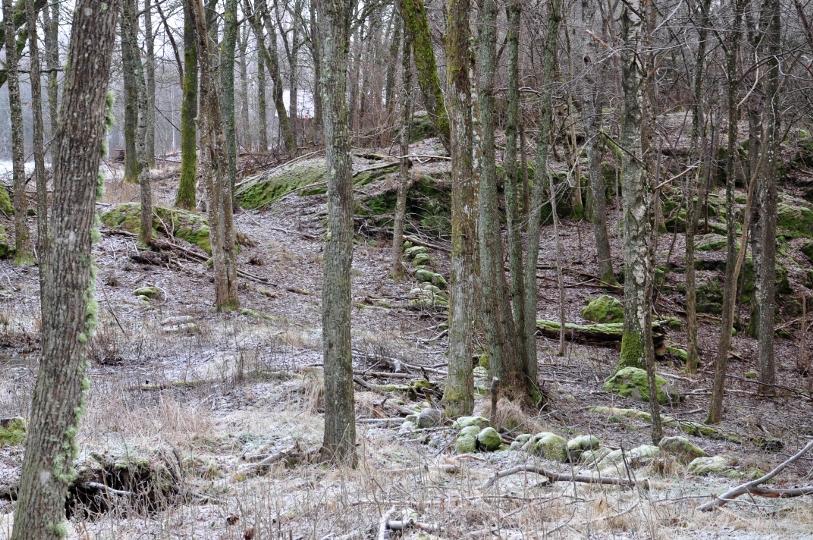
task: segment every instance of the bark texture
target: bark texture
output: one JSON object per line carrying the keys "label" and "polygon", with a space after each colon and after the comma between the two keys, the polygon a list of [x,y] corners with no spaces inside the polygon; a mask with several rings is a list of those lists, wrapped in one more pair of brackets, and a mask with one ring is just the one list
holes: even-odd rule
{"label": "bark texture", "polygon": [[185,1],[184,10],[184,64],[181,113],[181,165],[180,182],[175,204],[179,207],[190,210],[194,209],[196,205],[197,149],[196,145],[197,131],[198,67],[197,38],[195,28],[191,19],[188,6]]}
{"label": "bark texture", "polygon": [[401,120],[399,138],[399,150],[401,155],[399,171],[399,180],[394,218],[393,231],[392,258],[392,275],[397,279],[403,277],[404,270],[402,260],[404,224],[406,208],[407,192],[410,184],[409,134],[409,130],[412,117],[412,74],[411,41],[410,36],[405,32],[403,40],[399,40],[402,44],[401,66],[402,78],[401,103]]}
{"label": "bark texture", "polygon": [[346,95],[351,20],[356,0],[319,0],[319,15],[321,54],[324,63],[321,82],[325,148],[328,176],[328,211],[324,261],[322,325],[325,384],[325,426],[322,453],[324,458],[333,462],[356,464],[351,334],[351,271],[353,251],[353,210],[351,146],[348,105]]}
{"label": "bark texture", "polygon": [[65,536],[65,501],[69,485],[75,477],[74,463],[78,450],[76,437],[83,406],[83,394],[88,389],[86,347],[93,334],[96,318],[91,247],[96,198],[99,190],[98,170],[106,131],[106,94],[119,5],[116,0],[78,0],[74,13],[59,132],[55,141],[54,186],[54,203],[51,215],[48,260],[46,267],[48,290],[42,309],[42,354],[34,390],[29,430],[12,535],[13,540],[40,540],[59,539]]}

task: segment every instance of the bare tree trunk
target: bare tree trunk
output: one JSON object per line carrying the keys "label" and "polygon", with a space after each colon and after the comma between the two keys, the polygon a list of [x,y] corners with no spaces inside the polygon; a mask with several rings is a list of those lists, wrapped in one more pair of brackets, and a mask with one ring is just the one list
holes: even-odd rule
{"label": "bare tree trunk", "polygon": [[[471,413],[473,409],[472,337],[474,308],[476,235],[475,212],[476,201],[473,162],[473,137],[472,104],[469,74],[470,60],[469,0],[446,0],[447,29],[446,38],[447,78],[448,88],[446,108],[449,112],[450,128],[449,144],[452,163],[451,181],[452,185],[451,233],[452,237],[449,325],[449,371],[443,395],[443,406],[447,416],[456,417]],[[421,47],[432,45],[427,41],[421,45],[413,43],[416,60],[427,51]],[[404,8],[415,8],[422,0],[403,0]],[[414,38],[415,34],[407,19],[406,24]],[[419,80],[426,74],[418,68]]]}
{"label": "bare tree trunk", "polygon": [[[59,38],[60,0],[54,0],[45,3],[43,11],[45,27],[44,36],[45,40],[45,60],[48,71],[48,83],[47,88],[49,111],[50,136],[55,138],[58,127],[58,99],[59,89],[57,72],[60,66],[59,57]],[[51,154],[53,158],[53,144]]]}
{"label": "bare tree trunk", "polygon": [[525,267],[525,282],[524,304],[527,374],[533,384],[538,384],[538,370],[536,344],[536,323],[538,294],[536,272],[539,249],[541,214],[542,208],[545,204],[545,190],[548,182],[548,156],[551,143],[550,138],[553,122],[553,81],[556,70],[556,55],[559,27],[562,17],[562,0],[550,0],[548,4],[548,31],[545,44],[544,54],[543,79],[545,83],[540,97],[539,130],[533,186],[527,213],[528,225]]}
{"label": "bare tree trunk", "polygon": [[727,252],[725,278],[725,285],[723,293],[722,321],[716,361],[711,400],[706,423],[719,423],[722,415],[725,381],[728,356],[730,348],[736,293],[737,270],[736,221],[733,217],[734,202],[737,125],[739,120],[737,63],[739,52],[742,14],[746,0],[733,0],[733,24],[726,50],[727,95],[728,111],[728,139],[727,144],[728,154],[726,168],[726,192],[727,228]]}
{"label": "bare tree trunk", "polygon": [[760,393],[770,395],[775,393],[776,366],[774,360],[774,343],[776,300],[776,232],[777,210],[777,182],[780,164],[779,147],[781,135],[780,128],[781,120],[779,56],[781,52],[781,8],[778,0],[765,0],[762,7],[761,26],[765,29],[765,42],[767,69],[764,93],[768,101],[768,106],[763,114],[765,166],[760,175],[759,196],[760,217],[759,240],[761,260],[757,265],[756,294],[759,311],[759,319],[757,323],[758,352],[760,373]]}
{"label": "bare tree trunk", "polygon": [[346,95],[350,26],[355,0],[319,0],[321,56],[325,63],[322,73],[322,98],[325,109],[324,130],[328,176],[328,212],[324,264],[322,323],[325,382],[325,427],[322,451],[324,458],[337,463],[356,464],[355,423],[352,366],[351,333],[351,271],[353,252],[353,220],[352,167],[348,110]]}
{"label": "bare tree trunk", "polygon": [[247,52],[249,37],[249,28],[245,24],[240,34],[238,64],[239,78],[240,82],[239,89],[240,121],[238,146],[242,147],[249,150],[253,148],[253,132],[250,123],[249,107],[248,74],[248,65]]}
{"label": "bare tree trunk", "polygon": [[266,72],[264,60],[261,52],[258,47],[257,58],[257,88],[258,110],[258,147],[261,152],[266,152],[268,149],[268,123],[267,121],[268,117],[266,99]]}
{"label": "bare tree trunk", "polygon": [[208,197],[207,211],[209,220],[215,287],[215,305],[219,311],[228,311],[238,308],[236,254],[231,185],[228,180],[225,136],[223,129],[219,95],[217,91],[217,49],[211,41],[211,27],[207,30],[207,22],[201,0],[186,0],[189,7],[190,17],[196,31],[198,52],[200,60],[200,136],[203,153],[203,181]]}
{"label": "bare tree trunk", "polygon": [[106,129],[106,96],[119,4],[116,0],[79,0],[74,11],[71,40],[60,121],[62,128],[55,143],[54,182],[54,202],[50,228],[52,237],[45,267],[48,290],[42,309],[42,353],[33,395],[30,423],[12,534],[14,540],[56,540],[66,536],[65,501],[70,483],[75,479],[74,462],[78,452],[77,433],[82,412],[84,390],[88,387],[86,347],[93,335],[96,319],[96,304],[94,298],[94,276],[91,247],[100,160]]}
{"label": "bare tree trunk", "polygon": [[223,118],[226,149],[228,181],[233,191],[236,182],[237,166],[237,145],[235,125],[235,98],[234,75],[236,46],[238,33],[237,10],[238,0],[226,0],[223,15],[224,22],[223,37],[220,49],[220,59],[219,63],[220,75],[220,95],[222,106],[221,110]]}
{"label": "bare tree trunk", "polygon": [[424,4],[424,0],[401,0],[403,17],[407,28],[412,37],[414,60],[418,77],[417,82],[421,90],[425,107],[441,140],[446,148],[450,150],[450,124],[445,105],[431,39],[431,34]]}
{"label": "bare tree trunk", "polygon": [[620,142],[623,149],[622,168],[622,183],[624,218],[624,328],[618,369],[628,366],[644,368],[646,349],[644,334],[646,313],[651,307],[647,301],[645,293],[645,282],[648,269],[647,247],[649,235],[651,204],[651,195],[648,191],[648,174],[645,168],[644,157],[648,127],[642,123],[642,108],[646,107],[647,96],[642,77],[644,67],[640,55],[642,38],[641,31],[643,9],[652,0],[636,0],[622,7],[622,32],[624,44],[622,51],[622,86],[624,92]]}
{"label": "bare tree trunk", "polygon": [[145,0],[144,25],[146,56],[144,64],[144,78],[146,90],[146,120],[145,149],[144,163],[147,168],[151,168],[155,166],[155,114],[156,102],[155,63],[154,42],[155,38],[152,25],[152,0]]}
{"label": "bare tree trunk", "polygon": [[20,91],[17,48],[15,41],[16,36],[13,21],[13,8],[11,0],[3,0],[3,14],[5,33],[6,68],[11,129],[12,155],[12,166],[14,193],[13,201],[14,207],[15,239],[15,264],[23,266],[33,263],[31,248],[30,232],[27,223],[27,215],[28,205],[25,186],[25,155],[21,96]]}
{"label": "bare tree trunk", "polygon": [[392,24],[394,28],[391,36],[385,80],[385,99],[387,118],[387,122],[395,122],[392,118],[395,108],[395,91],[397,68],[399,53],[399,47],[403,50],[401,45],[402,39],[402,23],[403,17],[400,16],[400,2],[398,2],[398,9],[393,11]]}
{"label": "bare tree trunk", "polygon": [[478,227],[480,263],[480,279],[482,295],[482,320],[488,344],[491,374],[499,379],[501,394],[520,403],[533,404],[532,387],[525,373],[526,365],[518,347],[511,308],[509,292],[505,279],[497,184],[495,146],[495,72],[497,67],[496,32],[498,10],[496,0],[479,0],[478,45],[479,78],[477,88],[480,117],[479,172],[479,222]]}
{"label": "bare tree trunk", "polygon": [[42,269],[45,262],[47,250],[47,225],[48,205],[47,180],[45,168],[44,127],[42,112],[41,65],[38,40],[36,11],[33,0],[26,0],[27,17],[29,30],[30,82],[31,88],[33,129],[32,142],[34,161],[34,174],[37,193],[37,249],[40,268],[40,283],[41,289],[44,282]]}
{"label": "bare tree trunk", "polygon": [[196,31],[189,12],[188,2],[184,2],[184,75],[182,93],[181,118],[181,165],[180,180],[175,205],[190,210],[196,207],[197,157],[197,122],[198,78],[197,40]]}
{"label": "bare tree trunk", "polygon": [[506,222],[508,233],[509,265],[511,278],[510,291],[517,352],[523,363],[523,372],[527,373],[528,360],[526,347],[525,326],[525,312],[523,303],[524,278],[522,236],[522,218],[520,205],[521,191],[520,177],[527,174],[526,163],[518,164],[519,127],[520,123],[519,66],[519,45],[520,41],[522,2],[518,0],[510,0],[505,8],[508,21],[507,42],[509,59],[508,64],[508,91],[506,141],[504,165],[506,175],[505,186]]}
{"label": "bare tree trunk", "polygon": [[687,337],[688,344],[686,368],[689,373],[696,372],[699,361],[698,332],[696,301],[695,242],[698,208],[698,187],[704,176],[705,118],[704,98],[706,53],[711,0],[703,0],[700,6],[700,20],[698,26],[698,46],[694,71],[691,144],[691,155],[700,162],[696,175],[688,174],[685,188],[687,204],[685,261]]}
{"label": "bare tree trunk", "polygon": [[314,106],[313,129],[313,139],[315,144],[318,143],[322,128],[322,121],[323,115],[321,83],[322,79],[321,72],[321,44],[318,30],[317,13],[317,6],[320,0],[309,0],[309,16],[311,44],[311,53],[313,65],[313,78],[314,90],[313,94]]}
{"label": "bare tree trunk", "polygon": [[401,155],[399,173],[399,179],[393,228],[392,261],[392,274],[394,278],[399,279],[403,276],[404,271],[402,261],[404,224],[408,189],[410,184],[409,136],[410,125],[412,117],[412,77],[411,38],[405,31],[403,40],[399,40],[402,44],[402,70],[401,113],[401,127],[399,137]]}

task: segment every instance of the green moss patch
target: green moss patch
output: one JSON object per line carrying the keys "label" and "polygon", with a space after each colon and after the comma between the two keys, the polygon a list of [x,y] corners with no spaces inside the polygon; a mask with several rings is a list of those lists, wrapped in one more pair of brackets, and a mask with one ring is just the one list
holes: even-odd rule
{"label": "green moss patch", "polygon": [[4,185],[0,184],[0,213],[10,216],[14,213],[13,205],[8,192]]}
{"label": "green moss patch", "polygon": [[24,442],[26,435],[26,424],[24,419],[19,417],[14,417],[0,420],[0,447],[17,445]]}
{"label": "green moss patch", "polygon": [[[153,228],[155,232],[182,239],[198,247],[207,253],[211,253],[208,222],[204,217],[195,212],[160,206],[155,206],[153,210]],[[125,230],[138,235],[140,228],[140,205],[136,203],[125,203],[117,206],[101,215],[101,220],[104,225],[111,228]]]}
{"label": "green moss patch", "polygon": [[617,299],[608,295],[601,295],[591,300],[590,300],[587,306],[583,308],[581,314],[587,320],[599,323],[616,323],[623,322],[624,314],[623,304]]}
{"label": "green moss patch", "polygon": [[4,226],[0,224],[0,259],[7,258],[13,254],[14,250],[14,246],[10,242],[7,232]]}
{"label": "green moss patch", "polygon": [[777,205],[777,235],[786,238],[813,238],[813,205],[800,199],[790,198],[785,198]]}
{"label": "green moss patch", "polygon": [[[634,367],[624,367],[618,371],[605,382],[603,387],[607,391],[626,397],[631,397],[645,401],[649,401],[649,387],[646,370]],[[656,396],[659,403],[663,404],[667,404],[679,401],[680,397],[678,393],[670,387],[667,381],[662,377],[656,374]]]}

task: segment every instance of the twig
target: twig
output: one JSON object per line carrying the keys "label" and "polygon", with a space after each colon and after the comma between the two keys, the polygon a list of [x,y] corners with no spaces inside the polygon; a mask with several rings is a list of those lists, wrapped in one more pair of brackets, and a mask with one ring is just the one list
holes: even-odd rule
{"label": "twig", "polygon": [[[760,495],[760,491],[763,493],[774,493],[767,496],[783,496],[779,494],[783,492],[785,497],[792,496],[799,496],[813,493],[813,486],[796,490],[790,490],[754,489],[758,486],[770,480],[788,466],[796,461],[813,448],[813,439],[799,451],[768,473],[759,478],[732,488],[708,502],[700,506],[698,510],[705,511],[709,511],[722,506],[742,495],[746,493]],[[798,492],[797,494],[791,495],[791,491]]]}

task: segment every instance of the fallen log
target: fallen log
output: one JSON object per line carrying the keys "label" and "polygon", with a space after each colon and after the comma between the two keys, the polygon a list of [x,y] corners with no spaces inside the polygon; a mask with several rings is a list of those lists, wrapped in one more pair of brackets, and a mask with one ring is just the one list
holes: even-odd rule
{"label": "fallen log", "polygon": [[[589,324],[565,323],[565,337],[573,342],[597,345],[614,345],[621,342],[623,334],[623,323],[599,323]],[[537,332],[543,335],[558,339],[561,325],[558,321],[539,319],[537,323]],[[658,321],[653,323],[653,339],[656,352],[661,356],[665,351],[665,341],[666,329],[665,325]]]}
{"label": "fallen log", "polygon": [[650,484],[648,479],[639,480],[635,480],[624,478],[616,478],[565,473],[560,473],[546,469],[540,466],[528,465],[521,465],[495,473],[483,486],[485,488],[492,486],[496,481],[502,478],[523,472],[528,472],[540,475],[546,477],[548,484],[559,481],[608,485],[616,485],[626,487],[633,487],[638,486],[648,489]]}
{"label": "fallen log", "polygon": [[793,497],[813,494],[813,486],[791,489],[783,489],[761,488],[759,486],[775,477],[781,471],[796,461],[813,448],[813,440],[811,440],[800,450],[795,454],[763,476],[730,489],[712,500],[700,506],[698,510],[705,511],[709,511],[722,506],[742,495],[747,494],[771,497]]}

